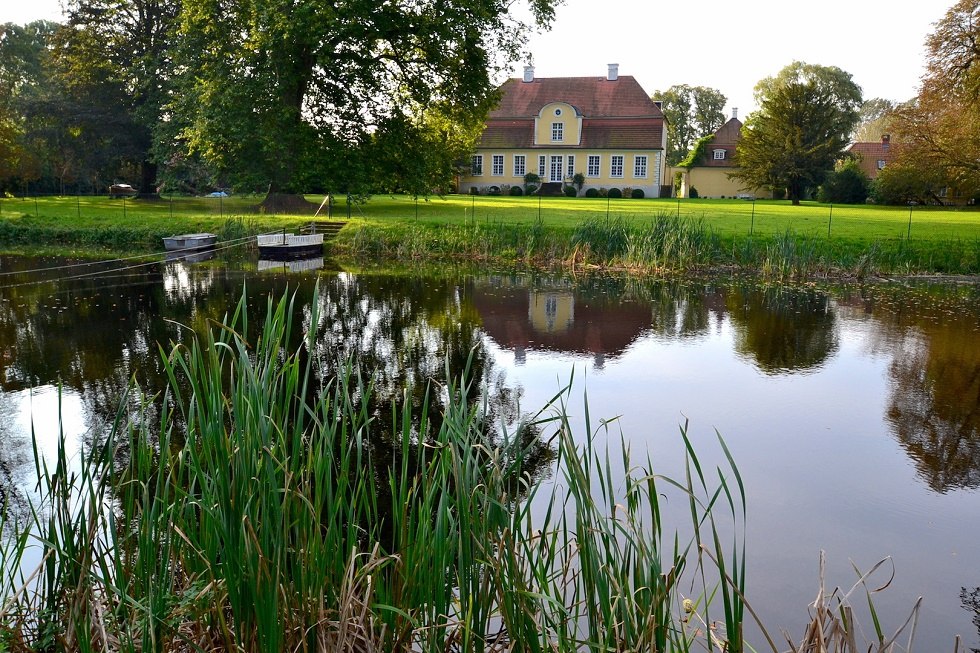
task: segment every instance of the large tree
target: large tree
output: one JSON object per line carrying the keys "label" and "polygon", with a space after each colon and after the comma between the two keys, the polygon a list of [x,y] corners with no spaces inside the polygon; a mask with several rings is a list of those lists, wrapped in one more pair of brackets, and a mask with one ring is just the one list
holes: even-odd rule
{"label": "large tree", "polygon": [[813,84],[820,93],[830,99],[836,110],[835,129],[849,139],[860,118],[860,109],[862,105],[862,90],[853,80],[851,74],[835,66],[825,66],[797,61],[793,61],[774,76],[765,78],[759,81],[754,88],[754,94],[756,101],[760,106],[781,89],[792,83]]}
{"label": "large tree", "polygon": [[850,129],[842,119],[838,98],[815,81],[799,82],[794,81],[774,88],[763,100],[760,109],[748,118],[736,151],[739,167],[731,176],[744,182],[746,187],[766,187],[785,190],[794,205],[798,205],[807,192],[817,187],[842,155]]}
{"label": "large tree", "polygon": [[918,98],[896,109],[896,126],[901,132],[899,153],[902,165],[926,175],[939,176],[949,185],[966,197],[980,193],[980,0],[961,0],[950,9],[926,40],[927,67]]}
{"label": "large tree", "polygon": [[892,101],[882,98],[871,98],[863,102],[859,110],[859,120],[851,140],[857,142],[874,142],[880,140],[882,136],[886,134],[893,135],[894,129],[892,123],[898,104]]}
{"label": "large tree", "polygon": [[662,109],[667,119],[667,153],[666,160],[669,165],[675,165],[686,157],[697,139],[712,134],[723,124],[725,119],[723,110],[728,98],[719,91],[708,87],[682,84],[672,86],[663,91],[656,91],[653,96],[654,101],[662,101]]}
{"label": "large tree", "polygon": [[[59,50],[59,64],[67,87],[77,98],[88,97],[96,101],[91,110],[101,113],[106,103],[97,101],[102,97],[112,97],[115,124],[126,122],[127,137],[137,150],[133,155],[139,171],[139,188],[144,195],[156,193],[159,153],[155,146],[156,131],[167,124],[169,117],[162,111],[172,91],[170,83],[173,75],[172,52],[175,46],[175,30],[181,7],[181,0],[67,0],[65,7],[68,19]],[[220,22],[220,13],[211,18]]]}
{"label": "large tree", "polygon": [[[335,189],[349,184],[349,176],[369,168],[367,144],[386,135],[425,128],[419,117],[436,104],[482,117],[492,105],[497,74],[521,53],[529,27],[513,17],[520,12],[507,0],[425,0],[409,3],[393,3],[380,0],[345,0],[330,4],[314,0],[184,0],[179,64],[184,71],[178,96],[171,109],[182,130],[175,136],[241,186],[268,185],[272,191],[300,192],[315,182]],[[529,14],[538,25],[549,24],[556,0],[531,0]]]}

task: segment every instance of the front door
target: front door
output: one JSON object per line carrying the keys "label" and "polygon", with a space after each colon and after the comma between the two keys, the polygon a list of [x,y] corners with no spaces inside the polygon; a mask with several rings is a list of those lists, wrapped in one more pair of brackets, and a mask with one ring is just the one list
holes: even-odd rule
{"label": "front door", "polygon": [[551,156],[550,161],[550,182],[563,182],[563,156]]}

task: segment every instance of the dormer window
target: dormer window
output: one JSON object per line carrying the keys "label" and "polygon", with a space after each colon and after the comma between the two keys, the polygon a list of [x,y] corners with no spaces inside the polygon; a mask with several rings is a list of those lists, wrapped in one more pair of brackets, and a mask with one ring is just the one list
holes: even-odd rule
{"label": "dormer window", "polygon": [[552,123],[551,138],[552,142],[559,142],[563,141],[563,123],[559,122]]}
{"label": "dormer window", "polygon": [[877,163],[877,168],[878,170],[882,170],[885,166],[887,161],[883,160],[878,160]]}
{"label": "dormer window", "polygon": [[724,160],[726,157],[726,149],[715,149],[713,152],[713,160]]}

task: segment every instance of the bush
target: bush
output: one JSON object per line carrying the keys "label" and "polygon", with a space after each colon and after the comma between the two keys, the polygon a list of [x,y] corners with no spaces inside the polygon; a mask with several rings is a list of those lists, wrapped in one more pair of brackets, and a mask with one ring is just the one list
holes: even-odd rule
{"label": "bush", "polygon": [[510,187],[509,195],[514,196],[523,196],[523,190],[521,186],[515,185]]}
{"label": "bush", "polygon": [[533,184],[529,184],[526,188],[526,194],[529,195],[534,194],[537,190],[537,186]]}
{"label": "bush", "polygon": [[692,186],[691,187],[689,193],[689,198],[691,199],[695,199],[700,197],[696,187]]}
{"label": "bush", "polygon": [[608,190],[608,197],[616,199],[622,198],[622,192],[619,188],[613,187]]}
{"label": "bush", "polygon": [[637,189],[633,189],[630,195],[632,199],[642,199],[646,196],[643,190],[639,188],[635,188]]}
{"label": "bush", "polygon": [[566,197],[577,197],[578,193],[577,189],[573,186],[564,186],[563,192]]}
{"label": "bush", "polygon": [[590,198],[595,198],[599,197],[599,191],[595,188],[588,188],[585,193],[585,197]]}
{"label": "bush", "polygon": [[828,175],[818,190],[818,200],[825,203],[858,204],[864,203],[868,197],[870,181],[867,176],[859,167],[856,161],[848,161],[839,168]]}
{"label": "bush", "polygon": [[632,191],[632,187],[623,187],[621,191],[621,196],[626,198],[631,197]]}
{"label": "bush", "polygon": [[598,195],[603,198],[607,197],[608,193],[608,189],[604,188],[605,187],[600,187],[598,190]]}
{"label": "bush", "polygon": [[494,185],[487,188],[487,195],[494,196],[501,196],[501,190],[498,186]]}
{"label": "bush", "polygon": [[472,195],[480,195],[480,189],[476,186],[471,186],[469,190],[469,194]]}

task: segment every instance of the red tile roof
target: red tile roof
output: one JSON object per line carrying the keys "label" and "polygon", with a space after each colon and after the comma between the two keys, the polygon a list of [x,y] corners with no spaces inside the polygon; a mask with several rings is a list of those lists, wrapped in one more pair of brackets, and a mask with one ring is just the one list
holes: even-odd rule
{"label": "red tile roof", "polygon": [[[698,163],[696,167],[719,167],[730,168],[737,167],[735,159],[737,144],[741,136],[742,122],[734,116],[717,130],[706,148],[703,160]],[[720,149],[725,150],[725,159],[714,159],[714,152]]]}
{"label": "red tile roof", "polygon": [[[501,88],[502,96],[498,105],[490,114],[486,129],[481,138],[480,148],[523,149],[538,147],[552,149],[661,149],[663,141],[664,117],[660,108],[646,93],[633,76],[621,76],[615,81],[597,77],[540,78],[527,83],[515,78],[504,83]],[[572,104],[583,118],[581,145],[534,144],[534,119],[545,105],[558,101]]]}
{"label": "red tile roof", "polygon": [[603,77],[577,77],[539,78],[527,83],[515,78],[507,80],[501,87],[502,95],[500,103],[490,114],[491,119],[536,116],[542,107],[552,102],[561,101],[572,105],[584,116],[589,118],[610,117],[652,117],[663,118],[663,113],[632,76],[620,76],[616,81],[610,81]]}

